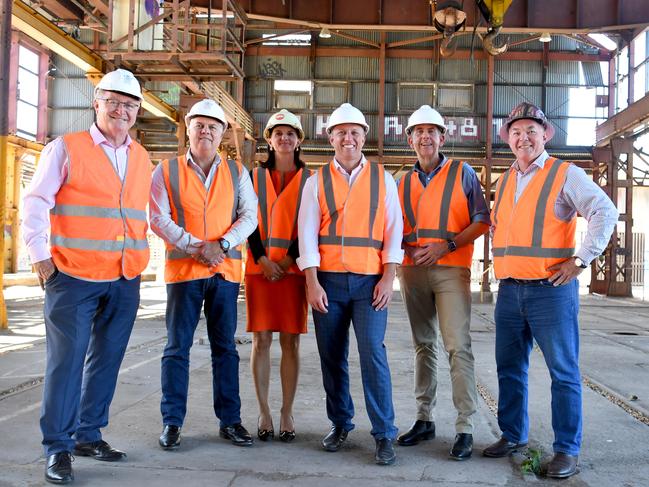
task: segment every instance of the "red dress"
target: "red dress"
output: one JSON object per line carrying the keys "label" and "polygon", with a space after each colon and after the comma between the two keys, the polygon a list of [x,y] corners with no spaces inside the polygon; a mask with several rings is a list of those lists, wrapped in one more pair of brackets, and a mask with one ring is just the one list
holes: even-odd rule
{"label": "red dress", "polygon": [[[253,332],[270,331],[296,334],[307,333],[306,327],[308,308],[304,275],[292,274],[287,274],[278,281],[268,281],[263,274],[251,274],[245,276],[245,284],[247,319],[247,332]],[[297,171],[283,173],[271,169],[271,176],[276,195],[280,193],[295,175]]]}

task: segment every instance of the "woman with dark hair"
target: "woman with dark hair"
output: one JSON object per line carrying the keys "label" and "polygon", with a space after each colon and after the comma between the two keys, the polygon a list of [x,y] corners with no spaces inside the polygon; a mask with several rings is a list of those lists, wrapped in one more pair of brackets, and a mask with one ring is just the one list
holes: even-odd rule
{"label": "woman with dark hair", "polygon": [[310,172],[300,158],[300,144],[305,137],[299,118],[287,110],[282,110],[270,117],[264,132],[264,137],[268,143],[269,151],[268,159],[252,172],[253,185],[258,196],[258,228],[248,239],[249,246],[245,280],[247,315],[247,331],[253,332],[253,344],[251,356],[251,368],[260,409],[258,424],[258,438],[264,442],[274,437],[274,429],[268,400],[270,373],[270,348],[274,331],[278,332],[282,355],[280,366],[280,373],[282,388],[282,402],[279,439],[288,443],[296,437],[292,410],[299,375],[299,348],[300,334],[306,333],[307,307],[304,276],[295,263],[298,254],[297,231],[297,218],[302,190]]}

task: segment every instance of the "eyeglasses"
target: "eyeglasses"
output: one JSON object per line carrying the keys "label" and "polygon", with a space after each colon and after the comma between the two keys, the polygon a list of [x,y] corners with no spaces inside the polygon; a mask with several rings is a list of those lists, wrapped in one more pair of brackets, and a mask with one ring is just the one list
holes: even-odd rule
{"label": "eyeglasses", "polygon": [[194,122],[196,123],[192,124],[190,128],[199,131],[199,132],[206,128],[211,132],[216,134],[219,130],[223,128],[223,125],[219,123],[206,125],[199,122]]}
{"label": "eyeglasses", "polygon": [[121,102],[117,100],[113,99],[103,98],[96,98],[99,100],[105,101],[107,107],[111,110],[115,110],[122,106],[128,111],[131,112],[139,109],[140,105],[136,103],[126,102]]}

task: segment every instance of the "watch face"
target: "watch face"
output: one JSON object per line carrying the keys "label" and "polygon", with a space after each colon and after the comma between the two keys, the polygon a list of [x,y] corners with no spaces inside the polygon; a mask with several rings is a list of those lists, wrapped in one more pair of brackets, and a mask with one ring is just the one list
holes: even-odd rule
{"label": "watch face", "polygon": [[229,242],[226,240],[225,239],[221,239],[220,242],[221,247],[224,252],[226,252],[229,250],[230,246]]}

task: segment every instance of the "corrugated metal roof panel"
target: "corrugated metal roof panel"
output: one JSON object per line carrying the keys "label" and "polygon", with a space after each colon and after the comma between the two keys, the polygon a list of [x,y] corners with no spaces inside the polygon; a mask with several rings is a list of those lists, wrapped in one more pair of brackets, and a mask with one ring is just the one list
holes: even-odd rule
{"label": "corrugated metal roof panel", "polygon": [[86,77],[80,78],[64,77],[66,78],[50,78],[48,88],[48,105],[52,108],[56,109],[61,108],[85,108],[90,109],[93,101],[94,91],[94,86]]}
{"label": "corrugated metal roof panel", "polygon": [[579,84],[580,80],[579,72],[580,68],[578,61],[563,61],[559,62],[555,61],[550,61],[547,72],[547,83],[552,84],[575,85]]}
{"label": "corrugated metal roof panel", "polygon": [[[352,82],[351,99],[351,103],[362,111],[376,111],[378,108],[378,97],[379,89],[378,82]],[[386,100],[387,98],[387,86],[386,89]]]}
{"label": "corrugated metal roof panel", "polygon": [[83,109],[56,109],[48,111],[48,138],[54,138],[72,132],[87,130],[91,126],[94,121],[95,111],[90,107]]}
{"label": "corrugated metal roof panel", "polygon": [[306,80],[311,78],[309,57],[304,56],[246,56],[244,66],[246,77],[256,77],[273,79]]}
{"label": "corrugated metal roof panel", "polygon": [[[583,61],[579,64],[581,64],[582,71],[584,75],[585,83],[588,86],[607,86],[604,82],[602,71],[600,64],[600,62],[591,62]],[[645,66],[649,68],[649,64]]]}
{"label": "corrugated metal roof panel", "polygon": [[522,61],[500,60],[496,59],[494,69],[495,67],[494,80],[497,83],[505,83],[520,84],[533,83],[540,84],[542,81],[542,71],[543,69],[541,61]]}
{"label": "corrugated metal roof panel", "polygon": [[547,117],[558,116],[567,116],[569,107],[569,98],[570,88],[558,87],[548,87],[546,91],[546,103],[545,112]]}
{"label": "corrugated metal roof panel", "polygon": [[505,116],[509,114],[512,108],[521,102],[526,101],[534,104],[540,107],[542,99],[542,88],[539,86],[529,87],[531,86],[519,86],[512,85],[508,86],[494,86],[494,115],[500,115]]}
{"label": "corrugated metal roof panel", "polygon": [[316,61],[316,69],[315,75],[316,79],[364,80],[370,80],[375,79],[378,75],[378,59],[370,58],[342,57],[319,57]]}
{"label": "corrugated metal roof panel", "polygon": [[247,110],[254,112],[267,110],[272,105],[272,80],[264,80],[253,79],[245,81],[245,102]]}
{"label": "corrugated metal roof panel", "polygon": [[347,101],[347,95],[348,87],[346,83],[332,83],[330,84],[316,83],[313,97],[314,103],[314,107],[323,108],[334,108]]}
{"label": "corrugated metal roof panel", "polygon": [[[393,58],[388,58],[386,61],[386,81],[432,81],[433,63],[433,59]],[[374,71],[374,76],[377,76],[378,71]]]}
{"label": "corrugated metal roof panel", "polygon": [[85,78],[85,71],[68,61],[64,58],[57,54],[52,54],[50,58],[50,62],[53,67],[57,70],[50,73],[50,74],[56,77],[72,77]]}
{"label": "corrugated metal roof panel", "polygon": [[458,81],[462,82],[473,81],[486,81],[486,62],[482,60],[475,60],[472,62],[468,60],[441,59],[439,66],[439,81]]}

